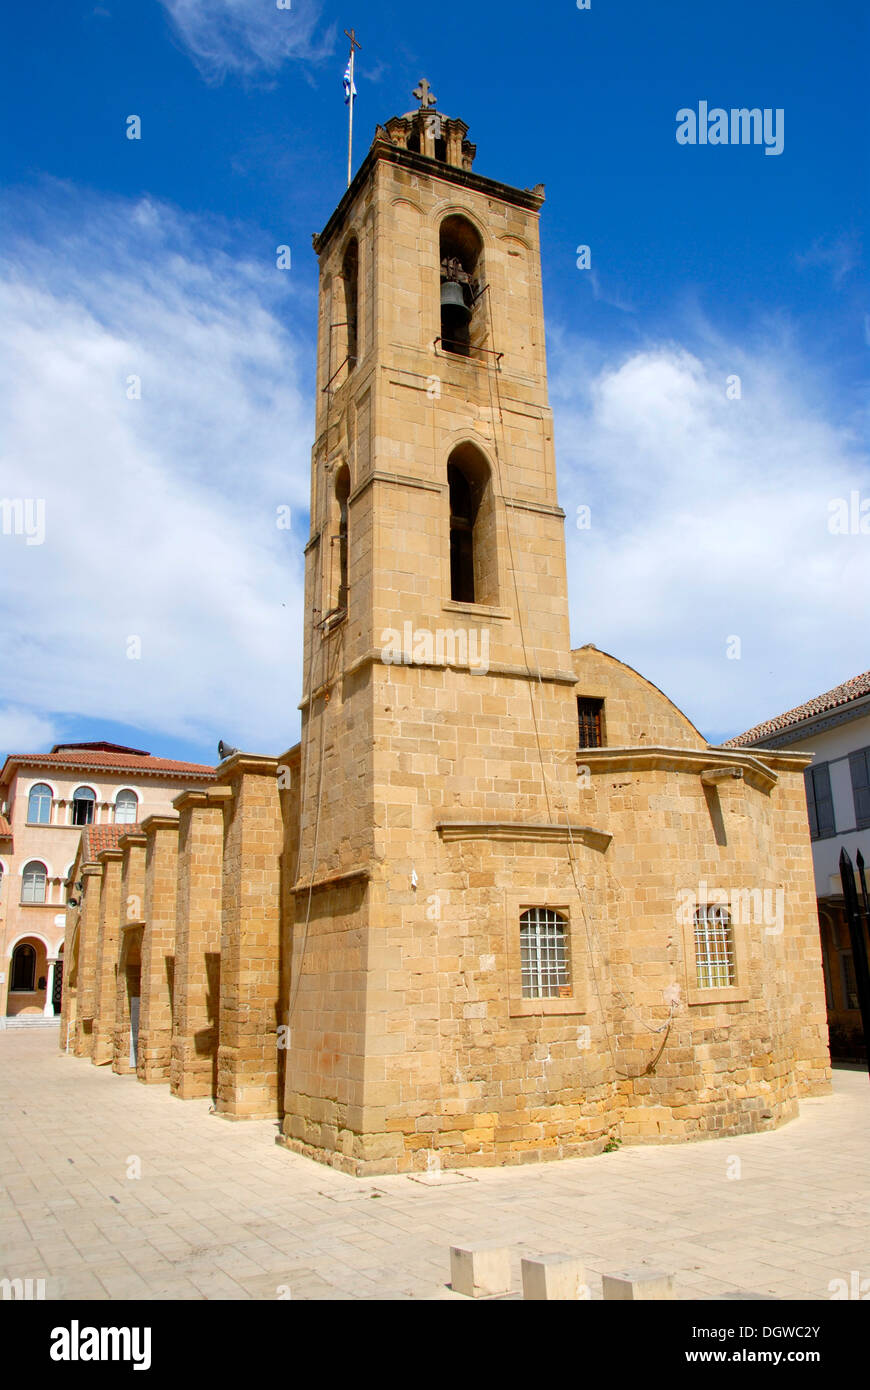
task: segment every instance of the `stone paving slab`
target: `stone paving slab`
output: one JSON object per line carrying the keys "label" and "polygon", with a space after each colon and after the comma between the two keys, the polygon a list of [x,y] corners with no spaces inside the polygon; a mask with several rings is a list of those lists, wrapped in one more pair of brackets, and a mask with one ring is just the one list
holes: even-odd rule
{"label": "stone paving slab", "polygon": [[276,1146],[277,1123],[228,1124],[213,1115],[208,1100],[180,1102],[168,1091],[58,1053],[56,1030],[0,1031],[0,1278],[44,1278],[50,1299],[294,1299],[298,1300],[457,1299],[449,1286],[449,1245],[496,1240],[512,1247],[515,1298],[519,1297],[521,1255],[580,1255],[597,1300],[603,1272],[644,1265],[673,1271],[679,1299],[711,1299],[746,1290],[786,1299],[829,1299],[831,1280],[870,1279],[870,1082],[860,1070],[836,1069],[833,1095],[803,1102],[800,1118],[774,1132],[684,1145],[626,1148],[609,1154],[535,1166],[472,1170],[465,1181],[419,1182],[402,1176],[357,1180]]}

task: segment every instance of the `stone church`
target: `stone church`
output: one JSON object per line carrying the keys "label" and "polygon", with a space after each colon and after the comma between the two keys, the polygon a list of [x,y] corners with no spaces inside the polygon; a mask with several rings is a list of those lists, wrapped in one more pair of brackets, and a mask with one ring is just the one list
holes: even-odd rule
{"label": "stone church", "polygon": [[[440,114],[425,83],[418,108],[377,128],[372,148],[314,246],[320,265],[316,424],[306,565],[301,743],[278,758],[229,752],[210,786],[182,792],[171,815],[151,816],[71,873],[67,955],[95,957],[115,982],[82,1015],[78,979],[66,988],[61,1046],[187,1097],[213,1095],[219,1117],[278,1117],[283,1145],[357,1175],[533,1161],[596,1152],[613,1143],[669,1142],[768,1129],[796,1115],[800,1098],[829,1089],[825,1003],[803,774],[808,756],[780,750],[712,747],[656,686],[595,646],[570,647],[564,530],[548,401],[539,241],[543,188],[518,189],[478,173],[466,123]],[[103,1056],[93,1056],[93,1036],[114,1040]]]}

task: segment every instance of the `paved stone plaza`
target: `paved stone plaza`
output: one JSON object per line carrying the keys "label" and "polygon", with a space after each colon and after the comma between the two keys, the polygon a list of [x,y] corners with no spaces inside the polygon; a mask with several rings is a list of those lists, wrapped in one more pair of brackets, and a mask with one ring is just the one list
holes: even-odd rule
{"label": "paved stone plaza", "polygon": [[[645,1265],[673,1271],[680,1298],[715,1298],[742,1289],[783,1298],[829,1299],[831,1280],[870,1279],[870,1085],[861,1070],[835,1070],[833,1095],[802,1102],[800,1119],[772,1133],[664,1147],[630,1148],[592,1158],[447,1175],[437,1184],[402,1176],[357,1180],[276,1147],[277,1122],[230,1123],[210,1114],[208,1100],[179,1101],[163,1086],[150,1087],[58,1053],[55,1028],[0,1032],[0,1278],[45,1278],[47,1299],[261,1299],[458,1298],[449,1289],[449,1245],[496,1240],[512,1248],[517,1291],[522,1253],[582,1254],[594,1299],[601,1296],[601,1273]],[[127,1177],[139,1159],[142,1177]]]}

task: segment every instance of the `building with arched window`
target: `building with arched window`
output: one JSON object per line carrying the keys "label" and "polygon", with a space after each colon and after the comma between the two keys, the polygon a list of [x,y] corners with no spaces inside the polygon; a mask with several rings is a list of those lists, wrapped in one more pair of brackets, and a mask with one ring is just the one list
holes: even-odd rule
{"label": "building with arched window", "polygon": [[178,795],[172,815],[150,816],[72,872],[83,888],[69,915],[69,978],[93,975],[95,989],[77,996],[76,1051],[180,1097],[213,1095],[218,1116],[279,1119],[284,1146],[357,1175],[563,1158],[632,1143],[670,1142],[769,1129],[796,1116],[802,1099],[830,1088],[823,979],[801,753],[713,746],[652,682],[591,644],[571,647],[565,539],[548,394],[539,234],[544,187],[518,188],[478,173],[465,122],[441,114],[425,81],[418,109],[386,121],[315,244],[320,276],[311,516],[305,562],[301,743],[281,755],[227,752],[211,787]]}
{"label": "building with arched window", "polygon": [[130,829],[143,814],[171,811],[173,797],[186,786],[206,785],[214,776],[212,768],[156,758],[143,751],[108,743],[56,744],[48,754],[9,754],[0,772],[0,1029],[12,1018],[20,1022],[55,1021],[61,1010],[61,957],[69,888],[66,880],[84,831],[96,831],[116,825]]}

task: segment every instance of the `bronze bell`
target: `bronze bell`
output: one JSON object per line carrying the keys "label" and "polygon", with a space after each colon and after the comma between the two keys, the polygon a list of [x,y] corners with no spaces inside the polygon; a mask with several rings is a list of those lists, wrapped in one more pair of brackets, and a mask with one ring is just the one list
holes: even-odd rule
{"label": "bronze bell", "polygon": [[471,311],[466,302],[462,286],[457,281],[444,281],[441,285],[441,305],[442,313],[450,322],[455,327],[467,325],[471,318]]}

